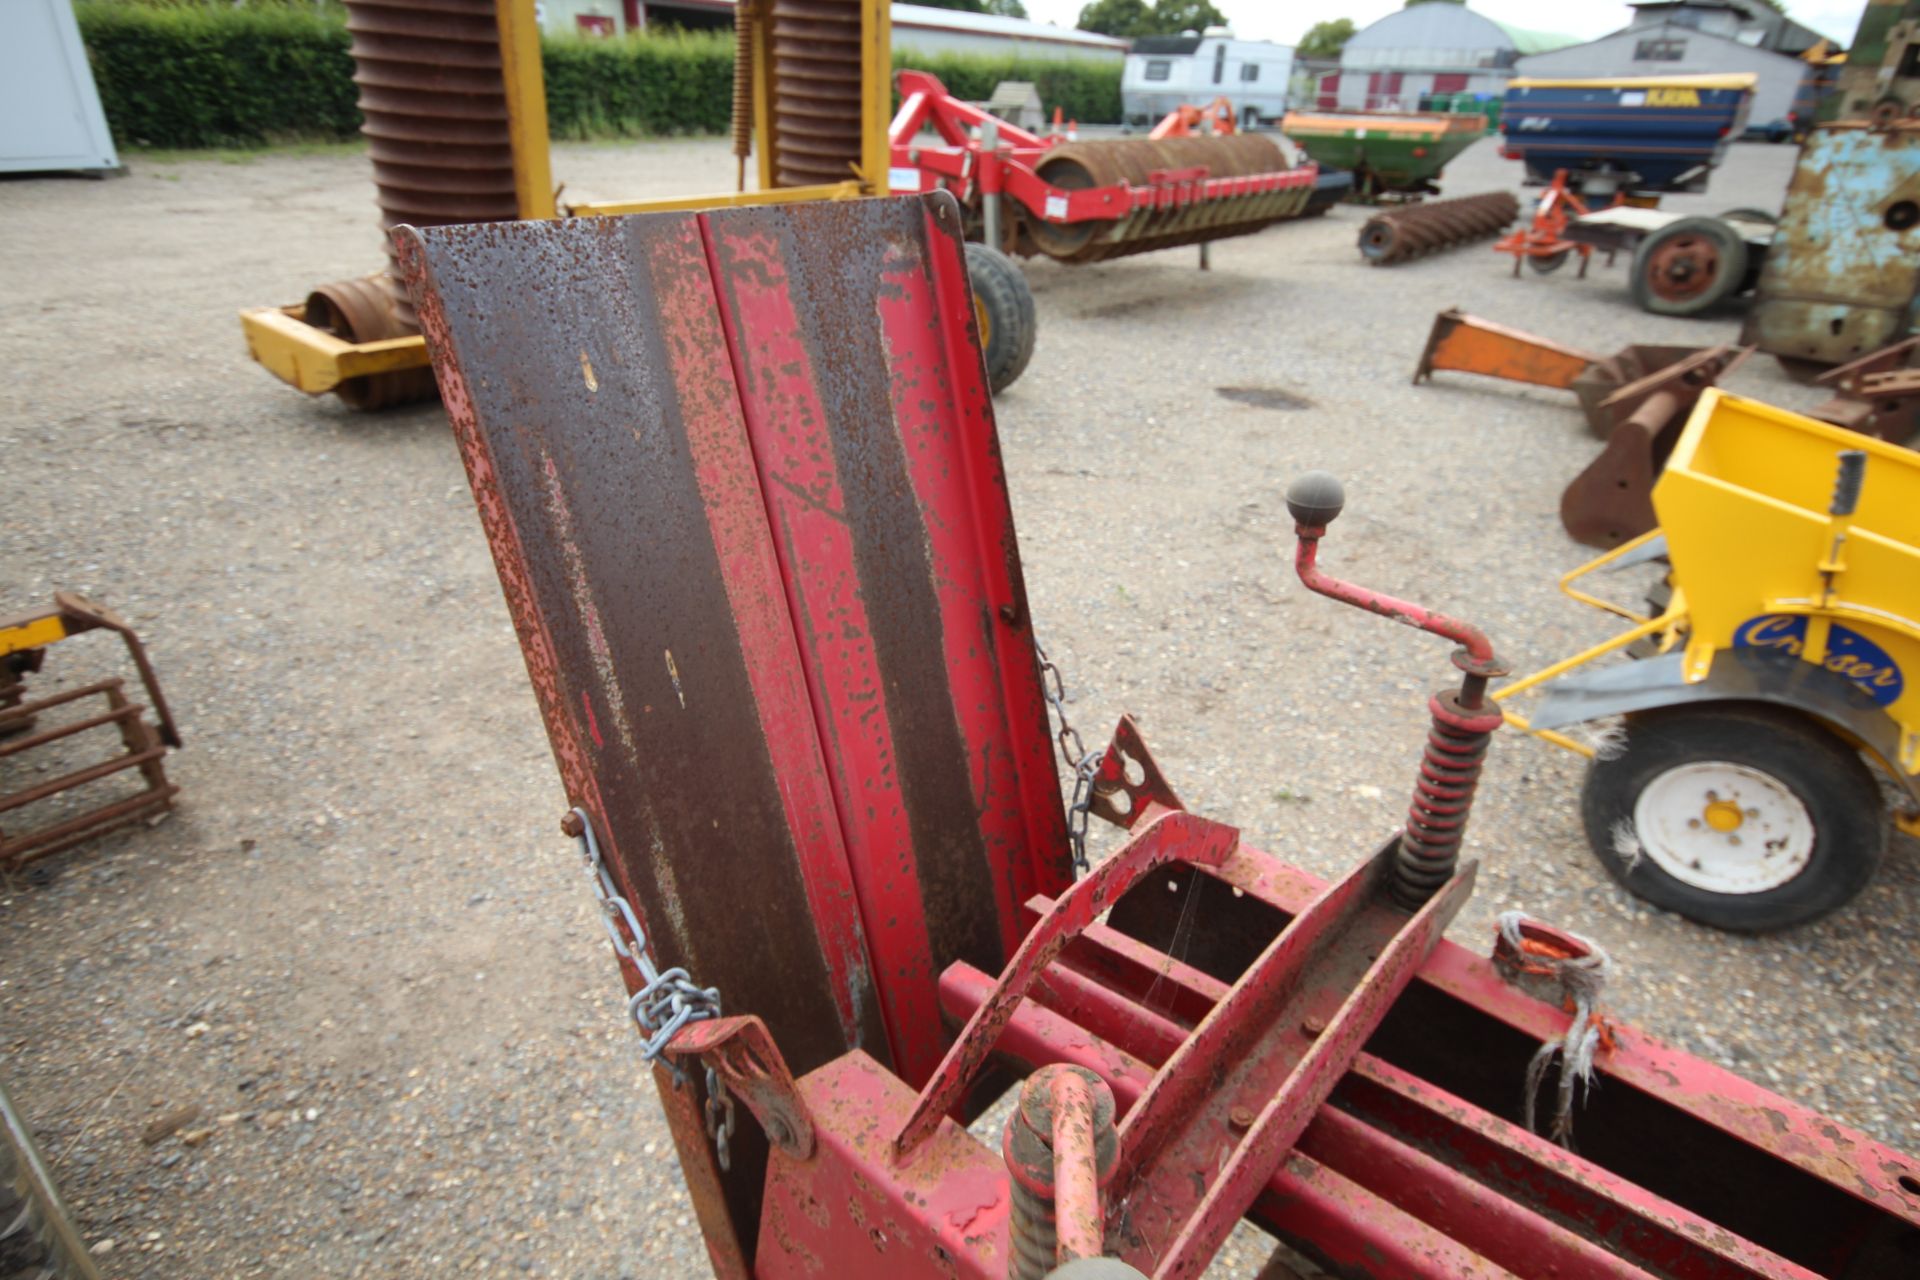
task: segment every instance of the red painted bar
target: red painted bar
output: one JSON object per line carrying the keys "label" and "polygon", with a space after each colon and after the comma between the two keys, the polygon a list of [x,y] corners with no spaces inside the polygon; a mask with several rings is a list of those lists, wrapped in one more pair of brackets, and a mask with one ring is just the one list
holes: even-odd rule
{"label": "red painted bar", "polygon": [[792,626],[780,593],[780,575],[740,404],[731,380],[713,378],[713,353],[726,345],[713,295],[705,246],[699,229],[690,221],[649,244],[649,260],[661,309],[663,338],[686,421],[686,437],[759,717],[764,744],[780,782],[780,797],[804,879],[808,909],[816,925],[847,1044],[862,1042],[856,1003],[873,985],[849,867]]}
{"label": "red painted bar", "polygon": [[932,964],[925,910],[912,868],[895,853],[913,846],[908,814],[897,790],[893,731],[887,712],[888,692],[878,670],[834,458],[810,350],[805,343],[783,246],[773,232],[710,226],[709,234],[724,238],[730,288],[724,320],[728,349],[752,345],[757,373],[739,369],[744,417],[772,527],[789,609],[807,647],[813,715],[828,743],[830,768],[896,1069],[907,1079],[921,1079],[938,1057],[937,1037],[929,1032],[929,1011],[912,979]]}

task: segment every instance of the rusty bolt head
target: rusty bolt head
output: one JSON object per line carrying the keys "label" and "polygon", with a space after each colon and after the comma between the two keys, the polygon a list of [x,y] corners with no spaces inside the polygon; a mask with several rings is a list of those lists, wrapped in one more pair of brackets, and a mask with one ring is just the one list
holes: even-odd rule
{"label": "rusty bolt head", "polygon": [[1256,1117],[1254,1113],[1250,1108],[1243,1106],[1234,1106],[1229,1113],[1228,1120],[1230,1127],[1239,1132],[1243,1132],[1250,1129]]}
{"label": "rusty bolt head", "polygon": [[585,825],[583,820],[578,812],[570,810],[561,819],[560,827],[564,835],[573,838],[578,838],[584,833]]}
{"label": "rusty bolt head", "polygon": [[1309,1016],[1301,1023],[1301,1030],[1308,1038],[1316,1038],[1324,1032],[1326,1028],[1325,1021],[1317,1016]]}

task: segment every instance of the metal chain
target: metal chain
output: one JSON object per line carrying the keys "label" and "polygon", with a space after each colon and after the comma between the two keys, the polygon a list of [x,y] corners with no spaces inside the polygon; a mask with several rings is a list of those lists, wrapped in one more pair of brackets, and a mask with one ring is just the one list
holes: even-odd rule
{"label": "metal chain", "polygon": [[708,1065],[705,1075],[707,1094],[705,1106],[705,1120],[709,1138],[714,1143],[718,1164],[723,1171],[730,1170],[730,1139],[735,1129],[734,1102],[714,1067]]}
{"label": "metal chain", "polygon": [[[642,1034],[641,1057],[648,1065],[660,1059],[668,1042],[688,1023],[722,1016],[719,989],[697,987],[684,968],[657,969],[647,952],[646,935],[630,902],[620,894],[603,859],[591,819],[582,808],[572,808],[566,828],[573,831],[587,869],[603,924],[615,952],[636,967],[644,982],[627,1003],[627,1013]],[[722,1170],[730,1168],[729,1141],[735,1129],[733,1101],[714,1067],[706,1067],[706,1125]],[[671,1058],[667,1063],[676,1090],[685,1083],[684,1069]],[[620,925],[624,924],[628,936],[623,938]]]}
{"label": "metal chain", "polygon": [[1091,868],[1086,846],[1093,792],[1093,781],[1103,758],[1103,751],[1088,749],[1068,718],[1063,676],[1036,637],[1034,645],[1042,676],[1042,690],[1060,725],[1055,738],[1062,760],[1075,779],[1067,815],[1068,831],[1076,877],[1086,874]]}

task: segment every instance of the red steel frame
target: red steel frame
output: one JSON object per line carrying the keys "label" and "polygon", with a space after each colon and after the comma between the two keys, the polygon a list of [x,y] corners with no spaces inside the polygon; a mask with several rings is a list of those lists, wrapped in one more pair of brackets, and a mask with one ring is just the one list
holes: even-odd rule
{"label": "red steel frame", "polygon": [[[969,206],[983,196],[1005,195],[1018,202],[1028,217],[1055,224],[1118,220],[1138,211],[1163,211],[1208,201],[1315,186],[1318,166],[1307,162],[1292,170],[1212,179],[1204,167],[1157,171],[1140,187],[1124,183],[1074,190],[1053,187],[1038,176],[1033,166],[1051,149],[1067,141],[1058,135],[1038,136],[951,96],[937,78],[925,72],[901,71],[897,77],[902,103],[889,128],[892,155],[889,187],[897,193],[947,188]],[[1000,145],[989,150],[973,133],[990,121],[996,126]],[[918,136],[930,125],[940,137],[940,145],[928,144]]]}
{"label": "red steel frame", "polygon": [[[1018,567],[967,295],[956,204],[938,195],[898,201],[402,233],[412,287],[570,795],[597,824],[617,886],[642,909],[656,955],[722,987],[731,1016],[686,1026],[666,1053],[713,1068],[748,1114],[728,1173],[713,1161],[694,1088],[661,1090],[716,1273],[724,1277],[1004,1277],[1016,1240],[1037,1240],[1033,1187],[1058,1188],[1061,1258],[1092,1242],[1152,1276],[1197,1276],[1243,1214],[1342,1274],[1381,1277],[1559,1276],[1874,1280],[1907,1274],[1920,1246],[1920,1163],[1632,1029],[1615,1026],[1576,1124],[1577,1154],[1516,1124],[1527,1058],[1566,1033],[1569,1015],[1439,935],[1472,888],[1471,863],[1410,912],[1387,893],[1397,839],[1328,886],[1181,807],[1132,724],[1123,720],[1094,780],[1094,811],[1129,831],[1124,848],[1076,883],[1059,874],[1063,847]],[[1118,1106],[1118,1133],[1086,1128],[1098,1090],[1060,1084],[1049,1182],[1029,1160],[1015,1195],[1006,1159],[963,1129],[992,1067],[1029,1071],[1058,1063],[1095,1072]],[[998,976],[932,936],[966,900],[948,880],[960,852],[986,849]],[[910,757],[929,707],[959,724],[966,831],[923,798],[936,781]],[[696,927],[760,904],[748,887],[792,864],[804,909],[762,917],[766,937]],[[1342,596],[1467,642],[1466,673],[1492,660],[1477,632],[1406,602],[1354,587]],[[927,584],[906,649],[885,638],[903,616],[902,564]],[[696,626],[719,626],[662,655],[648,628]],[[729,842],[756,812],[780,814],[749,846]],[[709,751],[692,709],[730,729]],[[721,597],[673,594],[703,573]],[[740,961],[755,946],[795,975]],[[538,305],[489,306],[495,289]],[[1106,1188],[1092,1223],[1088,1185]]]}

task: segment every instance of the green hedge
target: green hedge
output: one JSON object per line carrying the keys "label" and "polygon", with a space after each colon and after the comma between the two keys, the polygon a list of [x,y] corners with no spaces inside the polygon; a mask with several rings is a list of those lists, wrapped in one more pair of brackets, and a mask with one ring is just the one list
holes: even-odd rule
{"label": "green hedge", "polygon": [[[174,148],[245,146],[288,140],[345,138],[356,134],[360,121],[342,10],[305,5],[232,7],[179,0],[173,3],[80,0],[76,10],[108,120],[120,145]],[[725,133],[730,113],[732,40],[729,32],[636,35],[616,40],[551,37],[542,44],[551,131],[558,139]],[[1057,103],[1068,117],[1084,122],[1116,122],[1120,115],[1120,66],[976,55],[923,56],[902,50],[895,64],[931,71],[960,97],[984,101],[999,80],[1032,80],[1050,110]]]}
{"label": "green hedge", "polygon": [[119,144],[175,148],[251,145],[287,139],[338,138],[356,133],[360,122],[346,31],[339,12],[289,7],[146,6],[83,0],[75,8],[108,121]]}
{"label": "green hedge", "polygon": [[726,132],[729,128],[732,90],[733,37],[729,32],[699,32],[606,38],[550,37],[542,42],[550,131],[554,138],[581,139]]}
{"label": "green hedge", "polygon": [[1081,60],[1037,60],[1013,56],[955,53],[931,55],[900,49],[893,60],[897,69],[912,68],[931,72],[957,97],[978,102],[991,98],[996,83],[1007,80],[1033,82],[1049,115],[1057,104],[1067,119],[1085,123],[1118,123],[1121,119],[1121,63],[1092,63]]}

